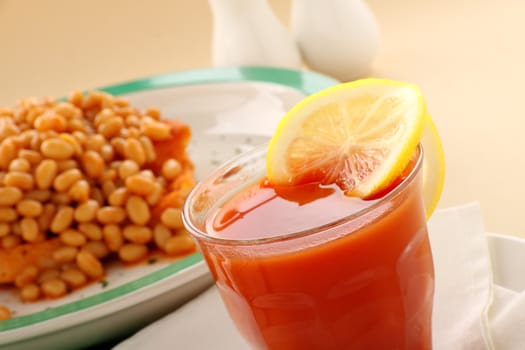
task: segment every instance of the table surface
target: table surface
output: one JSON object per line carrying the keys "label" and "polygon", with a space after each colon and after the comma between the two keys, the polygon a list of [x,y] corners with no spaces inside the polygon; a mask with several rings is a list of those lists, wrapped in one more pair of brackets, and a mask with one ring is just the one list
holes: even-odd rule
{"label": "table surface", "polygon": [[[525,48],[521,43],[525,33],[525,23],[522,19],[525,3],[519,0],[503,0],[496,3],[489,0],[399,0],[395,1],[369,0],[368,3],[376,15],[382,30],[381,50],[369,75],[413,82],[419,85],[425,94],[428,107],[441,133],[446,154],[447,176],[440,207],[444,208],[472,201],[481,202],[485,224],[488,231],[525,237],[525,221],[518,220],[522,212],[521,197],[525,198],[525,186],[521,186],[525,171],[525,159],[522,155],[525,145],[523,134],[521,85],[525,77]],[[211,66],[212,19],[207,0],[190,0],[113,1],[91,0],[86,2],[62,0],[0,0],[0,105],[12,105],[16,99],[28,96],[61,96],[74,89],[88,89],[151,75]],[[271,0],[270,4],[279,18],[288,26],[290,8],[290,0]]]}

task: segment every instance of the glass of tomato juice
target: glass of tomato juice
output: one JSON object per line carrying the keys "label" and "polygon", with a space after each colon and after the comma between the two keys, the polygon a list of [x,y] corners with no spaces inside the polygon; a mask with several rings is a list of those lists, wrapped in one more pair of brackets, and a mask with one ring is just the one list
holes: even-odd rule
{"label": "glass of tomato juice", "polygon": [[400,349],[432,349],[431,321],[434,287],[434,275],[432,257],[427,231],[425,211],[422,196],[422,148],[418,148],[412,160],[396,183],[375,198],[365,200],[347,196],[335,185],[309,184],[285,187],[271,187],[265,179],[265,144],[224,164],[193,189],[186,201],[183,212],[184,223],[194,238],[213,276],[226,308],[239,331],[253,349],[324,349],[365,349],[369,350]]}

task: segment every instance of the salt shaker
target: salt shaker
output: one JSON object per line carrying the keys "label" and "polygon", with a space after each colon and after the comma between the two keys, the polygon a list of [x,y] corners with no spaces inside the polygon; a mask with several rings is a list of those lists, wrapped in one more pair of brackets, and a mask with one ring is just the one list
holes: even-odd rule
{"label": "salt shaker", "polygon": [[363,0],[293,0],[291,11],[291,28],[300,49],[304,61],[311,69],[331,76],[342,81],[348,81],[361,77],[367,73],[378,52],[380,39],[380,32],[375,16]]}
{"label": "salt shaker", "polygon": [[214,65],[218,66],[253,65],[274,66],[300,69],[302,64],[298,48],[290,33],[273,13],[266,0],[208,0],[213,16],[213,43],[212,52]]}

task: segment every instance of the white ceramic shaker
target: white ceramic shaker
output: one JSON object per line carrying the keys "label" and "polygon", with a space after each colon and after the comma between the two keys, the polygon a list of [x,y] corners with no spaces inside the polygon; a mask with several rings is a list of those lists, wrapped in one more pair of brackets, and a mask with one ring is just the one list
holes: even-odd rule
{"label": "white ceramic shaker", "polygon": [[296,44],[291,34],[282,24],[272,11],[266,0],[208,0],[213,15],[213,44],[212,48],[213,62],[214,66],[244,66],[248,65],[273,66],[299,69],[302,65],[300,54]]}
{"label": "white ceramic shaker", "polygon": [[331,76],[342,81],[347,81],[362,77],[368,72],[374,59],[378,52],[380,40],[380,31],[375,16],[363,0],[293,0],[291,11],[291,28],[300,49],[304,61],[311,69]]}

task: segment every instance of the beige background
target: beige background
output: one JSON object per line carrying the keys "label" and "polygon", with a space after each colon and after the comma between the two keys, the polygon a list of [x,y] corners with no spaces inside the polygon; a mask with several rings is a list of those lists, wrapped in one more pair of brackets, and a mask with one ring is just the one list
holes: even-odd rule
{"label": "beige background", "polygon": [[[368,0],[370,6],[376,14],[382,29],[382,48],[370,75],[415,82],[423,89],[429,108],[442,135],[448,168],[445,188],[440,207],[447,207],[471,201],[481,202],[487,231],[525,236],[524,201],[525,151],[524,120],[525,36],[525,3],[520,0],[398,0],[394,1]],[[0,0],[0,105],[11,104],[18,98],[33,95],[61,96],[73,89],[87,89],[149,75],[210,66],[212,20],[207,0],[45,0]],[[286,25],[290,9],[290,0],[271,0],[271,5]]]}

